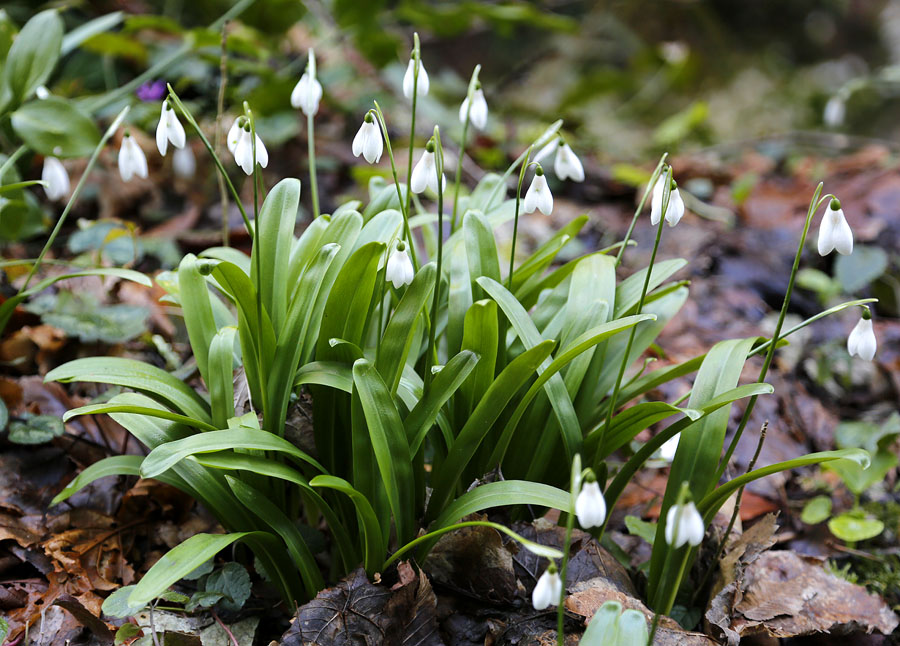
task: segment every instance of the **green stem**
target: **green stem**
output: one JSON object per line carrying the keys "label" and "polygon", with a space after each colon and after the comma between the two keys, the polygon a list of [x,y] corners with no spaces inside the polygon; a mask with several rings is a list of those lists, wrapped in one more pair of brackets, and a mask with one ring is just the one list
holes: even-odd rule
{"label": "green stem", "polygon": [[314,121],[313,114],[307,114],[308,143],[308,150],[311,190],[312,203],[314,218],[318,218],[320,214],[318,193],[316,163],[314,125]]}
{"label": "green stem", "polygon": [[27,151],[27,147],[25,145],[21,145],[8,157],[0,167],[0,179],[4,176],[7,170]]}
{"label": "green stem", "polygon": [[[227,23],[223,23],[221,32],[220,57],[220,80],[217,97],[217,111],[215,125],[215,148],[217,152],[221,149],[222,129],[221,124],[224,111],[224,103],[227,84]],[[221,175],[217,175],[217,182],[220,200],[222,223],[222,245],[228,248],[230,233],[228,211],[228,196],[226,187]]]}
{"label": "green stem", "polygon": [[[405,212],[408,216],[410,208],[411,180],[415,135],[415,128],[417,104],[417,94],[420,59],[420,47],[418,34],[414,32],[414,42],[413,53],[414,64],[413,91],[411,101],[411,120],[408,153],[407,178],[407,189],[405,203]],[[414,265],[414,269],[418,269],[415,259],[414,245],[410,239],[412,257]]]}
{"label": "green stem", "polygon": [[[820,199],[824,184],[820,182],[815,191],[808,210],[799,244],[795,256],[787,288],[777,323],[762,367],[756,382],[762,383],[766,377],[774,356],[786,315],[788,310],[806,239],[815,213],[822,201],[833,196],[827,195]],[[720,479],[732,456],[749,420],[758,397],[753,395],[749,400],[734,436],[725,454],[719,464],[716,474],[716,482]]]}
{"label": "green stem", "polygon": [[636,209],[624,239],[616,257],[616,267],[621,263],[623,254],[627,247],[637,221],[644,208],[647,198],[650,196],[665,163],[668,153],[664,153],[661,157],[655,169],[639,203]]}
{"label": "green stem", "polygon": [[533,145],[526,150],[523,164],[522,164],[517,185],[515,206],[514,227],[512,236],[508,277],[508,283],[507,285],[508,291],[512,292],[512,283],[514,271],[514,263],[517,239],[517,233],[520,209],[521,194],[525,173],[529,165],[529,160],[533,149]]}
{"label": "green stem", "polygon": [[438,199],[437,208],[438,222],[437,261],[434,292],[429,330],[429,342],[425,360],[424,383],[424,394],[428,394],[432,378],[432,373],[431,369],[436,359],[436,330],[438,318],[438,313],[442,272],[443,228],[443,177],[444,163],[439,128],[435,126],[434,131],[435,153],[435,165],[437,180],[437,195]]}
{"label": "green stem", "polygon": [[[566,581],[572,534],[574,527],[574,513],[567,514],[566,529],[563,557],[560,570],[560,577],[562,584],[561,598],[558,600],[557,611],[557,646],[564,646],[565,642],[564,635],[564,609],[566,590]],[[574,508],[574,499],[573,501],[573,510]]]}
{"label": "green stem", "polygon": [[467,107],[462,132],[459,153],[456,170],[454,196],[451,223],[451,234],[456,230],[457,220],[458,201],[460,192],[462,167],[467,139],[467,132],[470,121],[470,116],[474,93],[477,82],[480,69],[480,64],[475,66],[467,91]]}

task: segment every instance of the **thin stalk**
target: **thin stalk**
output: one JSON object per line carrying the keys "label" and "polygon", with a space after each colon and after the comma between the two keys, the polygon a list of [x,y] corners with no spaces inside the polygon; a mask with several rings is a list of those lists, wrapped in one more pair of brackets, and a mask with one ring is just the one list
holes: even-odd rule
{"label": "thin stalk", "polygon": [[[564,646],[565,642],[564,627],[564,607],[566,591],[566,581],[571,541],[574,525],[574,513],[567,514],[566,529],[563,557],[560,572],[560,577],[562,584],[562,589],[561,594],[557,608],[557,646]],[[573,501],[573,510],[574,508],[574,499]]]}
{"label": "thin stalk", "polygon": [[[420,44],[417,31],[414,35],[414,45],[412,54],[414,62],[413,89],[411,101],[411,120],[408,153],[407,178],[407,189],[405,203],[405,212],[408,216],[410,207],[411,181],[415,135],[415,126],[417,105],[418,85],[418,80],[420,64]],[[415,259],[415,252],[411,250],[414,268],[418,269]],[[414,248],[410,240],[410,245]]]}
{"label": "thin stalk", "polygon": [[[224,111],[224,104],[227,81],[227,23],[223,23],[221,34],[220,72],[220,80],[217,98],[217,108],[215,132],[215,148],[217,152],[221,151],[222,127],[222,119]],[[230,233],[228,211],[228,199],[226,186],[222,176],[218,173],[217,180],[221,207],[222,227],[222,245],[228,248]]]}
{"label": "thin stalk", "polygon": [[438,224],[437,261],[434,292],[429,330],[429,338],[428,349],[426,353],[424,379],[424,394],[428,393],[432,378],[431,369],[434,364],[436,352],[435,346],[439,304],[442,269],[443,229],[443,177],[444,163],[439,128],[435,125],[433,138],[435,149],[435,167],[437,180],[437,195],[438,199],[437,206]]}
{"label": "thin stalk", "polygon": [[381,128],[391,166],[392,173],[404,224],[404,238],[409,247],[411,260],[413,264],[414,270],[418,270],[418,261],[409,226],[408,206],[405,202],[402,191],[400,187],[397,170],[391,144],[382,110],[376,101],[374,101],[376,117],[377,117]]}
{"label": "thin stalk", "polygon": [[[88,177],[93,169],[101,153],[109,139],[118,129],[131,108],[127,105],[119,113],[102,137],[98,145],[94,150],[77,185],[76,186],[56,224],[47,239],[35,262],[31,267],[27,275],[23,286],[18,290],[17,295],[25,291],[42,263],[44,257],[55,241],[71,210],[81,193]],[[10,158],[11,161],[20,150],[16,150]]]}
{"label": "thin stalk", "polygon": [[[525,151],[510,164],[492,191],[485,204],[491,205],[502,187],[505,189],[507,180],[518,165],[524,160],[527,150]],[[539,148],[549,142],[552,138],[556,136],[562,124],[562,120],[557,120],[539,137],[532,143],[532,148]]]}
{"label": "thin stalk", "polygon": [[387,280],[386,276],[387,272],[387,265],[390,255],[390,244],[385,248],[385,270],[382,276],[378,313],[378,335],[376,340],[375,357],[375,364],[378,365],[383,334],[385,314],[385,300]]}
{"label": "thin stalk", "polygon": [[0,166],[0,179],[4,176],[6,172],[27,150],[27,146],[23,144],[16,149]]}
{"label": "thin stalk", "polygon": [[[310,172],[311,195],[314,218],[318,218],[320,214],[316,165],[314,121],[314,115],[311,110],[307,115],[308,149],[309,168]],[[311,82],[316,79],[316,62],[313,50],[310,49],[308,61],[308,72]]]}
{"label": "thin stalk", "polygon": [[[756,383],[763,383],[773,359],[774,355],[789,306],[805,243],[814,215],[823,201],[834,196],[829,194],[819,198],[824,186],[821,181],[815,191],[808,210],[799,244],[795,256],[787,289],[773,335],[762,367]],[[745,428],[749,420],[758,397],[754,395],[749,400],[734,436],[725,454],[719,464],[716,474],[716,482],[720,479],[735,450]]]}
{"label": "thin stalk", "polygon": [[519,219],[521,195],[522,188],[526,171],[529,165],[529,160],[533,149],[533,145],[526,150],[523,164],[522,164],[517,185],[515,207],[514,226],[511,246],[507,289],[512,293],[512,282],[514,271],[514,263],[517,239],[517,232]]}
{"label": "thin stalk", "polygon": [[[651,256],[641,293],[635,314],[641,314],[649,286],[653,268],[660,243],[661,237],[671,193],[672,170],[670,166],[665,175],[666,183],[663,197],[661,215]],[[607,412],[607,417],[599,439],[599,446],[603,446],[606,430],[610,427],[614,412],[616,408],[617,400],[623,377],[628,364],[629,357],[633,344],[636,332],[636,326],[633,326],[630,331],[623,358],[617,376]],[[605,525],[600,531],[602,535]]]}
{"label": "thin stalk", "polygon": [[636,209],[624,239],[616,257],[616,266],[618,267],[621,263],[624,252],[627,247],[637,221],[644,208],[647,199],[650,195],[658,179],[666,160],[668,153],[663,153],[655,169],[639,203]]}
{"label": "thin stalk", "polygon": [[478,82],[478,77],[480,70],[480,64],[477,64],[474,70],[467,89],[467,107],[463,124],[459,153],[456,170],[454,186],[454,196],[451,223],[451,233],[456,230],[457,218],[458,202],[461,184],[461,177],[463,160],[467,141],[467,133],[470,122],[470,116],[474,93]]}

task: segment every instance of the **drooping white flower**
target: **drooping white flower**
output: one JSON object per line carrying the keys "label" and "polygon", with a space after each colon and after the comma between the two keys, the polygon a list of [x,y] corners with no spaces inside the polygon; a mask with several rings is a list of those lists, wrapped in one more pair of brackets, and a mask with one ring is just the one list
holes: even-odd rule
{"label": "drooping white flower", "polygon": [[118,157],[118,166],[121,177],[125,181],[130,181],[133,176],[144,178],[148,178],[148,172],[147,159],[143,151],[131,135],[127,131],[123,137]]}
{"label": "drooping white flower", "polygon": [[532,600],[533,605],[536,610],[543,610],[552,605],[558,605],[562,592],[562,582],[555,566],[551,564],[538,580],[533,591]]}
{"label": "drooping white flower", "polygon": [[38,99],[43,100],[48,98],[51,94],[48,88],[44,85],[39,85],[35,90],[35,94]]}
{"label": "drooping white flower", "polygon": [[576,182],[582,182],[585,178],[584,169],[582,164],[569,145],[561,139],[559,139],[556,155],[554,162],[554,172],[559,180],[563,180],[570,179]]}
{"label": "drooping white flower", "polygon": [[674,458],[679,444],[680,435],[675,435],[664,443],[659,450],[661,458],[670,463]]}
{"label": "drooping white flower", "polygon": [[314,115],[318,112],[319,104],[323,94],[323,89],[316,77],[316,71],[315,56],[313,50],[309,50],[309,60],[307,68],[294,88],[291,95],[291,103],[294,108],[300,108],[307,115]]}
{"label": "drooping white flower", "polygon": [[383,143],[380,129],[370,111],[366,115],[364,120],[352,143],[352,151],[355,157],[359,157],[361,153],[368,163],[378,163],[383,152]]}
{"label": "drooping white flower", "polygon": [[185,131],[176,114],[166,98],[162,104],[160,119],[156,131],[156,141],[159,152],[163,156],[167,155],[166,154],[169,141],[177,148],[183,148],[185,144]]}
{"label": "drooping white flower", "polygon": [[[253,137],[252,137],[249,124],[245,124],[238,139],[234,152],[234,157],[237,164],[244,170],[245,174],[249,175],[253,173]],[[263,168],[267,167],[268,163],[268,156],[267,151],[261,139],[257,134],[255,138],[256,144],[256,162]]]}
{"label": "drooping white flower", "polygon": [[824,256],[836,249],[840,254],[849,255],[853,250],[853,233],[844,215],[839,201],[833,198],[822,219],[820,226],[817,246],[819,255]]}
{"label": "drooping white flower", "polygon": [[666,517],[665,538],[667,543],[671,546],[678,548],[686,544],[697,546],[702,542],[705,532],[703,520],[693,502],[688,502],[682,505],[675,504],[669,509]]}
{"label": "drooping white flower", "polygon": [[429,90],[429,77],[420,58],[418,65],[418,75],[416,75],[415,68],[415,59],[411,58],[404,76],[403,83],[403,93],[406,98],[411,99],[413,95],[414,85],[418,96],[424,96],[428,94]]}
{"label": "drooping white flower", "polygon": [[226,145],[230,153],[234,156],[234,153],[243,130],[243,124],[246,118],[242,116],[238,116],[233,122],[226,136]]}
{"label": "drooping white flower", "polygon": [[870,314],[865,310],[863,316],[851,332],[848,338],[847,346],[850,356],[858,356],[864,360],[871,361],[874,357],[877,347],[877,343]]}
{"label": "drooping white flower", "polygon": [[[433,150],[429,150],[428,147],[433,147],[430,143],[413,169],[410,182],[410,188],[415,193],[422,193],[427,188],[431,188],[432,192],[438,193],[437,174],[435,163],[435,154]],[[446,189],[446,177],[442,175],[442,190]]]}
{"label": "drooping white flower", "polygon": [[196,159],[189,145],[181,148],[176,149],[173,155],[173,169],[176,175],[183,178],[190,178],[194,176],[196,169]]}
{"label": "drooping white flower", "polygon": [[70,182],[68,174],[65,168],[59,159],[48,155],[44,160],[41,178],[46,184],[44,190],[48,198],[53,201],[61,199],[68,195],[70,188]]}
{"label": "drooping white flower", "polygon": [[595,480],[585,482],[582,487],[581,491],[576,499],[575,508],[576,515],[580,524],[584,528],[597,527],[602,526],[606,518],[607,507],[598,482]]}
{"label": "drooping white flower", "polygon": [[484,130],[487,124],[488,112],[488,107],[482,89],[479,84],[473,92],[471,110],[469,107],[469,99],[467,95],[460,106],[459,117],[461,123],[466,123],[467,113],[470,121],[478,130]]}
{"label": "drooping white flower", "polygon": [[846,111],[846,104],[844,98],[839,95],[834,95],[826,103],[823,113],[823,121],[829,127],[835,128],[841,126],[844,122]]}
{"label": "drooping white flower", "polygon": [[[677,187],[673,183],[665,215],[666,222],[671,226],[675,226],[683,216],[685,209],[683,200]],[[662,216],[662,209],[665,191],[665,174],[661,174],[658,178],[653,189],[651,201],[651,224],[654,226],[658,225]]]}
{"label": "drooping white flower", "polygon": [[388,259],[385,272],[385,280],[391,282],[396,290],[397,289],[412,282],[414,275],[414,269],[404,243],[400,241],[397,246]]}
{"label": "drooping white flower", "polygon": [[532,182],[526,192],[523,204],[523,209],[524,213],[533,213],[536,209],[541,211],[544,215],[550,215],[553,208],[553,197],[549,188],[546,177],[543,172],[542,168],[538,166],[534,176]]}

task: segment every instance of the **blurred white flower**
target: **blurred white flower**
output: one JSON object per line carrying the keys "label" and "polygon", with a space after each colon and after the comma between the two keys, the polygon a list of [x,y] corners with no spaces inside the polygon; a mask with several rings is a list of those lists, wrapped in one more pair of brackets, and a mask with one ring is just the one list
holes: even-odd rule
{"label": "blurred white flower", "polygon": [[363,122],[352,143],[352,151],[354,156],[359,157],[361,153],[368,163],[378,163],[383,152],[383,143],[380,129],[370,111],[366,115]]}
{"label": "blurred white flower", "polygon": [[659,449],[661,458],[670,463],[674,458],[679,444],[680,435],[675,435],[664,443]]}
{"label": "blurred white flower", "polygon": [[41,179],[46,183],[44,190],[49,200],[55,201],[64,198],[70,192],[70,181],[69,176],[65,168],[59,159],[48,155],[44,160]]}
{"label": "blurred white flower", "polygon": [[867,310],[864,310],[863,316],[851,332],[848,338],[847,347],[851,357],[855,355],[870,362],[874,357],[877,347],[877,343],[873,327],[873,323]]}
{"label": "blurred white flower", "polygon": [[147,159],[143,151],[131,135],[127,131],[123,137],[118,157],[118,166],[121,177],[125,181],[130,181],[133,176],[144,178],[148,178],[148,172]]}
{"label": "blurred white flower", "polygon": [[196,169],[196,159],[189,145],[176,149],[173,155],[173,169],[176,175],[183,178],[190,178],[194,176]]}
{"label": "blurred white flower", "polygon": [[[673,180],[673,185],[670,195],[665,216],[666,222],[671,226],[675,226],[683,216],[685,209],[683,200],[677,187]],[[651,224],[654,226],[658,225],[662,216],[662,208],[665,190],[665,174],[661,174],[658,178],[652,192],[651,207]]]}
{"label": "blurred white flower", "polygon": [[401,240],[390,256],[387,263],[385,273],[385,280],[391,282],[396,290],[400,287],[411,283],[414,276],[414,269],[404,244]]}
{"label": "blurred white flower", "polygon": [[576,515],[580,524],[584,528],[598,527],[602,526],[605,520],[607,510],[605,501],[598,482],[594,480],[585,482],[582,487],[581,491],[576,499],[575,508]]}
{"label": "blurred white flower", "polygon": [[536,610],[543,610],[552,605],[558,605],[562,592],[562,582],[555,566],[551,564],[540,577],[533,591],[532,599],[533,605]]}
{"label": "blurred white flower", "polygon": [[307,115],[314,115],[318,112],[319,104],[323,94],[323,90],[321,85],[316,78],[316,73],[315,56],[313,50],[309,50],[309,62],[307,68],[294,88],[291,95],[291,103],[294,108],[300,108]]}
{"label": "blurred white flower", "polygon": [[35,94],[38,99],[43,100],[48,98],[51,94],[48,88],[44,85],[39,85],[35,90]]}
{"label": "blurred white flower", "polygon": [[[249,175],[253,173],[253,137],[252,137],[249,124],[245,124],[238,139],[234,152],[235,162],[244,170],[245,174]],[[255,138],[256,146],[256,162],[263,168],[267,167],[268,163],[268,153],[261,139],[257,134]]]}
{"label": "blurred white flower", "polygon": [[570,179],[576,182],[582,182],[585,177],[583,165],[567,143],[560,139],[558,145],[554,165],[554,172],[559,180],[563,180]]}
{"label": "blurred white flower", "polygon": [[169,141],[177,148],[183,148],[185,144],[185,131],[176,114],[166,98],[162,104],[161,113],[156,132],[156,141],[159,152],[163,156],[167,155],[166,154]]}
{"label": "blurred white flower", "polygon": [[470,122],[478,129],[483,131],[486,126],[488,115],[488,107],[480,84],[473,92],[471,109],[469,109],[469,100],[468,95],[463,101],[460,107],[459,118],[461,123],[465,123],[468,112]]}
{"label": "blurred white flower", "polygon": [[[422,193],[427,188],[431,188],[432,192],[438,193],[437,174],[435,163],[435,154],[433,150],[429,151],[427,147],[411,174],[410,187],[414,193]],[[442,176],[442,190],[446,188],[446,177]],[[428,146],[433,146],[430,142]]]}
{"label": "blurred white flower", "polygon": [[534,176],[532,182],[527,190],[523,203],[523,213],[532,213],[536,210],[540,210],[544,215],[550,215],[553,209],[553,198],[546,177],[543,172],[542,168],[538,166]]}
{"label": "blurred white flower", "polygon": [[848,255],[853,252],[853,236],[852,231],[844,216],[839,200],[832,199],[821,221],[817,246],[818,252],[822,257],[828,254],[833,250],[837,250],[839,254]]}
{"label": "blurred white flower", "polygon": [[841,126],[844,121],[846,113],[846,104],[844,99],[839,95],[834,95],[826,103],[823,113],[823,120],[826,126],[833,128]]}
{"label": "blurred white flower", "polygon": [[417,82],[414,82],[416,78],[415,67],[415,59],[411,58],[404,76],[403,83],[403,93],[406,98],[411,99],[413,95],[413,89],[415,83],[416,91],[418,96],[424,96],[428,94],[429,90],[429,78],[421,59],[419,60]]}
{"label": "blurred white flower", "polygon": [[671,506],[666,516],[665,537],[666,541],[670,546],[678,548],[686,544],[697,546],[702,542],[705,532],[703,520],[693,502],[689,502],[683,505],[676,504]]}

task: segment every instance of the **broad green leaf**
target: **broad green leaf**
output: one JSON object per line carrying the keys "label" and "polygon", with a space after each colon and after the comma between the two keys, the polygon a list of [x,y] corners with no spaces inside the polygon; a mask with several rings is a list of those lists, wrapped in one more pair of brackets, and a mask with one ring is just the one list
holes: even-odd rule
{"label": "broad green leaf", "polygon": [[469,277],[473,301],[484,297],[481,289],[475,281],[480,277],[485,276],[497,282],[500,282],[500,268],[495,239],[491,227],[482,213],[470,210],[463,217],[463,233],[469,272]]}
{"label": "broad green leaf", "polygon": [[309,484],[313,487],[329,488],[343,493],[349,497],[356,510],[359,525],[362,529],[362,536],[364,543],[364,561],[366,572],[373,576],[381,564],[381,547],[383,543],[379,522],[369,501],[346,480],[333,476],[321,475],[312,479]]}
{"label": "broad green leaf", "polygon": [[9,50],[3,72],[4,82],[2,105],[10,102],[15,106],[28,99],[38,86],[46,83],[54,69],[59,58],[63,36],[63,23],[56,9],[49,9],[36,14],[29,20],[18,34]]}
{"label": "broad green leaf", "polygon": [[868,489],[874,485],[885,480],[887,474],[895,468],[900,460],[897,455],[888,450],[877,450],[871,458],[871,462],[867,467],[850,460],[839,460],[828,463],[824,468],[836,472],[850,491],[857,496],[861,495]]}
{"label": "broad green leaf", "polygon": [[125,13],[117,11],[105,14],[80,25],[70,31],[63,37],[61,45],[61,55],[64,56],[72,51],[87,40],[94,36],[108,31],[123,21]]}
{"label": "broad green leaf", "polygon": [[851,294],[861,290],[884,274],[888,267],[889,261],[887,252],[880,247],[865,245],[855,245],[852,255],[838,255],[835,260],[834,269],[835,276],[845,291]]}
{"label": "broad green leaf", "polygon": [[850,511],[831,519],[828,523],[829,531],[841,540],[853,543],[876,537],[884,531],[885,526],[883,521],[873,518],[864,516],[860,511]]}
{"label": "broad green leaf", "polygon": [[65,428],[62,419],[53,415],[40,415],[26,414],[23,418],[14,420],[9,423],[7,439],[14,444],[27,445],[41,444],[46,443],[64,434]]}
{"label": "broad green leaf", "polygon": [[616,646],[644,646],[648,643],[649,637],[649,631],[646,618],[644,614],[638,610],[632,609],[626,609],[619,618],[617,622],[617,639]]}
{"label": "broad green leaf", "polygon": [[81,471],[65,488],[50,501],[51,507],[65,500],[81,489],[93,482],[103,477],[119,475],[126,475],[139,476],[143,456],[129,455],[121,455],[104,458]]}
{"label": "broad green leaf", "polygon": [[11,114],[11,122],[13,129],[29,148],[45,156],[68,157],[89,157],[100,141],[100,133],[93,120],[75,107],[69,100],[58,97],[49,97],[42,100],[37,100],[26,103]]}
{"label": "broad green leaf", "polygon": [[631,535],[637,536],[643,539],[652,546],[655,540],[655,535],[657,527],[657,523],[645,521],[637,516],[629,515],[625,517],[625,525]]}
{"label": "broad green leaf", "polygon": [[103,614],[111,617],[122,618],[126,618],[131,617],[141,612],[147,604],[134,605],[129,602],[130,595],[135,591],[136,585],[130,585],[117,589],[108,597],[104,601],[101,607]]}
{"label": "broad green leaf", "polygon": [[191,417],[152,407],[130,405],[107,402],[106,403],[92,404],[69,410],[63,416],[63,421],[67,421],[76,416],[118,413],[132,413],[164,419],[207,431],[217,430],[216,426]]}
{"label": "broad green leaf", "polygon": [[234,612],[240,611],[251,594],[251,579],[245,567],[235,562],[228,562],[220,569],[209,575],[205,582],[205,592],[219,593],[223,597],[221,604],[223,609]]}
{"label": "broad green leaf", "polygon": [[[614,601],[607,601],[597,609],[583,634],[579,643],[583,646],[618,646],[618,622],[622,608],[621,603]],[[647,640],[645,637],[645,645]]]}
{"label": "broad green leaf", "polygon": [[459,397],[454,400],[457,419],[465,420],[487,391],[494,379],[497,363],[499,328],[496,302],[492,300],[479,300],[472,304],[465,314],[461,350],[473,352],[481,358],[470,375],[461,386]]}
{"label": "broad green leaf", "polygon": [[807,502],[802,511],[801,516],[801,521],[807,524],[814,525],[822,522],[830,517],[832,509],[832,502],[829,496],[821,495],[813,498]]}
{"label": "broad green leaf", "polygon": [[220,329],[214,336],[209,349],[208,360],[207,385],[210,395],[210,400],[212,423],[210,430],[216,430],[227,426],[227,420],[234,416],[234,350],[235,340],[238,331],[236,327],[229,326]]}
{"label": "broad green leaf", "polygon": [[307,384],[312,384],[328,386],[348,393],[352,392],[352,369],[344,363],[331,361],[317,361],[303,365],[296,373],[294,381],[295,387]]}
{"label": "broad green leaf", "polygon": [[182,260],[178,269],[178,284],[183,315],[197,367],[205,383],[209,384],[208,361],[210,348],[218,328],[213,315],[210,292],[207,282],[200,270],[201,264],[209,261],[200,261],[192,254],[187,254]]}
{"label": "broad green leaf", "polygon": [[[639,301],[648,269],[646,268],[633,274],[620,283],[617,288],[616,293],[614,318],[620,317],[636,306]],[[686,265],[687,261],[680,259],[672,259],[655,263],[652,270],[648,287],[648,294],[657,287]]]}

